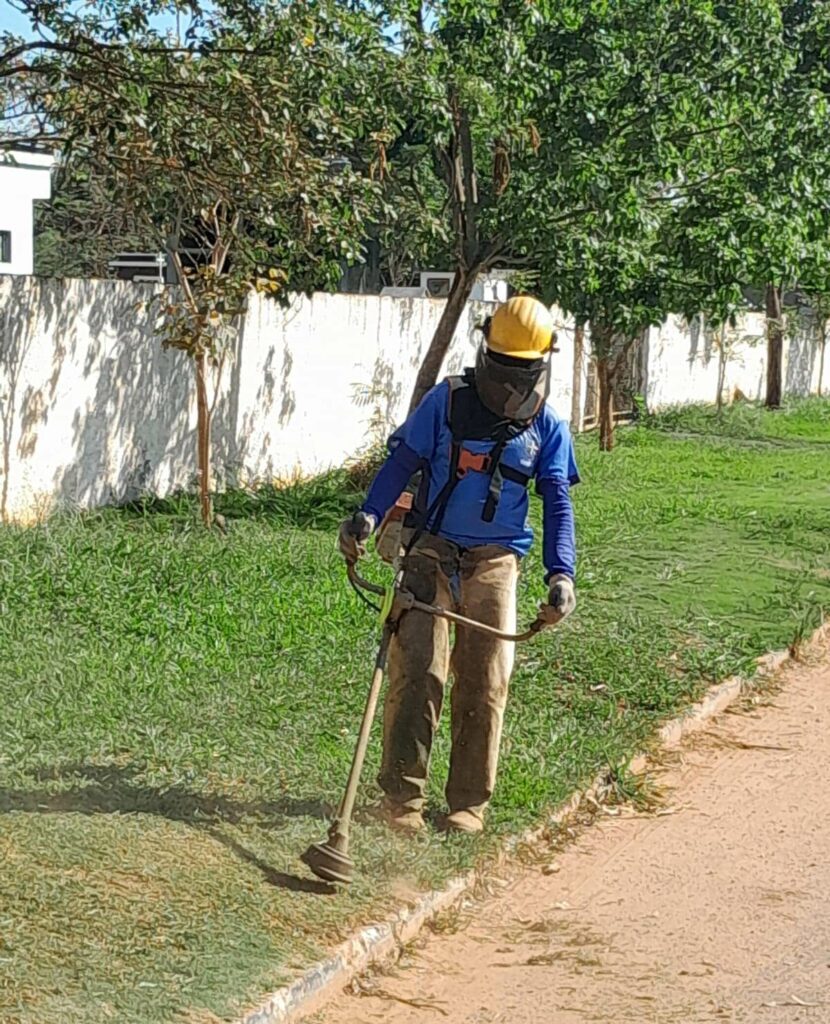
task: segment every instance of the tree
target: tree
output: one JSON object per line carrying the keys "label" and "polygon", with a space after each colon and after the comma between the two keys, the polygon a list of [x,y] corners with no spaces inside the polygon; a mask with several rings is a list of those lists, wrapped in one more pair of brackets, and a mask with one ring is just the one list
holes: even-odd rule
{"label": "tree", "polygon": [[539,137],[528,113],[540,67],[530,58],[529,49],[541,16],[540,7],[515,0],[488,0],[482,3],[403,3],[392,0],[381,6],[408,88],[396,92],[403,126],[387,150],[390,187],[395,189],[396,207],[428,212],[421,247],[434,256],[443,254],[454,270],[454,281],[441,318],[419,371],[411,401],[413,408],[437,378],[460,317],[479,274],[497,265],[521,265],[522,253],[516,248],[517,225],[528,213],[525,188],[508,187],[537,163]]}
{"label": "tree", "polygon": [[213,404],[209,394],[209,375],[221,372],[234,322],[252,289],[284,298],[290,288],[298,290],[336,283],[343,259],[354,258],[373,208],[376,185],[351,165],[372,160],[387,129],[385,107],[378,99],[390,57],[371,17],[334,4],[271,4],[215,5],[209,15],[201,15],[187,45],[175,45],[152,29],[149,17],[159,4],[114,0],[103,15],[67,15],[61,4],[31,4],[52,37],[46,43],[8,44],[1,65],[25,80],[52,138],[60,141],[65,172],[93,180],[110,200],[106,207],[89,209],[93,225],[115,205],[141,235],[168,249],[180,286],[166,291],[160,306],[160,329],[164,343],[188,353],[195,367],[200,502],[204,523],[211,523],[210,433]]}
{"label": "tree", "polygon": [[134,224],[130,213],[107,193],[107,181],[102,181],[78,160],[59,160],[53,174],[52,198],[36,204],[34,217],[35,255],[34,271],[37,276],[54,277],[106,277],[109,271],[108,263],[119,252],[144,252],[162,249],[158,231]]}
{"label": "tree", "polygon": [[826,5],[816,0],[795,0],[779,4],[778,27],[770,33],[768,45],[774,58],[763,77],[765,95],[744,109],[740,134],[732,138],[725,161],[731,172],[721,188],[701,197],[690,232],[699,255],[698,263],[743,284],[763,288],[767,323],[767,373],[765,402],[771,409],[781,405],[783,388],[783,350],[786,322],[783,291],[814,275],[812,266],[830,231],[830,160],[825,142],[830,124],[830,71],[826,57],[830,40],[830,22]]}
{"label": "tree", "polygon": [[[610,451],[614,444],[614,386],[633,346],[648,326],[662,322],[669,311],[671,291],[661,276],[662,265],[656,252],[656,223],[648,241],[648,227],[640,225],[638,257],[633,263],[627,242],[620,245],[612,235],[597,235],[598,250],[593,252],[575,246],[572,252],[585,251],[585,271],[596,275],[597,287],[593,286],[591,277],[568,277],[558,269],[550,279],[549,296],[581,320],[590,322],[591,349],[597,369],[599,443],[601,450]],[[569,249],[566,245],[558,254],[564,257]]]}
{"label": "tree", "polygon": [[[715,5],[708,2],[598,0],[588,3],[525,4],[495,3],[430,6],[434,16],[427,27],[420,3],[388,6],[388,17],[399,20],[401,61],[419,67],[417,95],[407,98],[406,136],[432,147],[434,172],[443,187],[455,280],[440,323],[422,365],[412,400],[414,405],[435,380],[477,273],[497,264],[538,266],[546,271],[549,296],[565,303],[578,318],[594,313],[593,336],[601,348],[612,337],[625,347],[650,318],[664,315],[670,290],[665,254],[654,242],[665,216],[660,207],[689,204],[698,193],[717,193],[736,169],[718,160],[719,147],[732,147],[755,103],[763,110],[771,82],[777,82],[781,29],[778,4],[772,0]],[[592,310],[593,298],[608,287],[602,268],[608,268],[615,312],[609,323],[609,301]],[[662,262],[650,269],[645,262],[653,256]]]}
{"label": "tree", "polygon": [[782,4],[783,36],[788,72],[775,107],[775,142],[770,145],[754,190],[765,198],[772,215],[763,219],[773,230],[761,254],[761,267],[770,269],[766,279],[766,307],[768,331],[766,406],[777,409],[782,403],[784,322],[783,291],[786,283],[797,283],[802,275],[813,242],[823,248],[830,226],[830,162],[824,140],[830,127],[830,70],[826,58],[830,37],[830,24],[826,4],[813,0],[795,0]]}
{"label": "tree", "polygon": [[815,241],[809,248],[808,255],[801,272],[800,283],[808,295],[816,329],[819,360],[817,376],[817,395],[822,396],[824,389],[824,383],[827,341],[830,324],[830,239],[821,239]]}
{"label": "tree", "polygon": [[571,24],[545,23],[537,39],[555,73],[543,79],[534,116],[541,139],[539,157],[543,171],[534,196],[537,218],[532,234],[522,237],[523,250],[537,259],[547,285],[546,294],[580,320],[589,320],[599,383],[600,447],[606,450],[614,446],[613,383],[633,343],[649,325],[661,323],[670,312],[695,312],[719,306],[738,291],[734,274],[703,266],[694,247],[686,242],[690,231],[701,230],[699,219],[722,192],[732,190],[730,154],[742,147],[743,118],[763,98],[768,76],[775,73],[772,40],[780,24],[776,4],[745,1],[729,4],[622,1],[585,5]]}

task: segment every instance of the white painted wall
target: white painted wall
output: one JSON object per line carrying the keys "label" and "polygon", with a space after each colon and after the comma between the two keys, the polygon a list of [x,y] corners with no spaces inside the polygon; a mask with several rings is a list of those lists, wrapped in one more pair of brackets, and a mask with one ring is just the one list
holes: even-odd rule
{"label": "white painted wall", "polygon": [[[63,502],[86,507],[129,499],[147,491],[163,496],[195,482],[195,407],[192,368],[183,354],[162,350],[154,333],[154,318],[147,305],[155,286],[116,281],[62,281],[0,275],[0,518],[28,520]],[[442,300],[318,294],[284,307],[254,296],[221,379],[214,421],[215,464],[219,483],[246,483],[314,474],[359,455],[383,440],[404,417],[417,370],[442,312]],[[673,319],[648,337],[647,397],[650,409],[679,402],[715,400],[718,359],[704,333],[696,336],[683,321]],[[804,394],[816,386],[817,345],[808,325],[790,347],[785,373],[788,390]],[[764,345],[739,342],[729,368],[727,391],[737,386],[749,397],[758,397],[764,376]],[[551,403],[563,418],[569,417],[573,367],[573,326],[560,320],[560,352],[554,355]],[[460,324],[444,370],[453,373],[472,363],[477,341],[473,329],[493,307],[471,303]],[[750,316],[738,331],[749,339],[763,335],[762,320]]]}
{"label": "white painted wall", "polygon": [[[0,513],[8,519],[41,515],[57,502],[87,507],[127,499],[148,491],[161,495],[192,485],[195,477],[195,405],[190,364],[181,353],[162,350],[153,332],[153,317],[147,305],[155,286],[116,281],[63,281],[0,277]],[[254,296],[221,379],[214,421],[215,467],[219,482],[249,482],[309,475],[343,463],[377,444],[403,419],[419,365],[441,315],[443,301],[319,294],[296,299],[288,309]],[[471,303],[461,321],[445,369],[455,373],[473,361],[476,342],[473,329],[493,307]],[[551,398],[567,417],[573,362],[564,353],[558,356]]]}
{"label": "white painted wall", "polygon": [[[287,312],[268,300],[253,302],[245,321],[233,395],[237,467],[258,479],[315,473],[345,461],[383,440],[405,417],[415,377],[444,307],[440,300],[317,293],[310,299],[298,299]],[[474,329],[494,307],[472,302],[463,315],[444,369],[453,374],[473,363],[478,339]],[[565,418],[569,415],[573,347],[557,355],[550,400]]]}
{"label": "white painted wall", "polygon": [[[645,397],[649,409],[702,401],[713,403],[717,402],[719,353],[716,341],[721,335],[701,319],[691,323],[680,317],[670,317],[661,327],[649,329],[647,341],[648,351]],[[723,401],[730,402],[738,391],[751,400],[763,399],[766,387],[766,325],[763,313],[749,313],[740,318],[735,328],[726,328],[725,340],[727,361],[723,385]],[[788,315],[788,336],[784,350],[784,393],[803,396],[819,391],[820,352],[819,327],[810,311],[805,309]],[[829,366],[825,371],[824,390],[830,383]]]}
{"label": "white painted wall", "polygon": [[[696,401],[716,403],[718,386],[718,363],[719,355],[714,332],[706,323],[700,320],[690,323],[681,317],[670,317],[661,327],[650,329],[647,337],[648,353],[645,392],[647,408],[654,409]],[[724,385],[724,400],[730,401],[737,387],[749,399],[761,399],[765,391],[766,353],[765,318],[759,313],[750,313],[741,318],[736,328],[726,328],[726,347],[728,355]]]}
{"label": "white painted wall", "polygon": [[11,235],[11,262],[0,262],[0,274],[30,275],[33,271],[33,201],[51,198],[51,169],[54,161],[51,155],[12,150],[0,153],[0,231],[9,231]]}

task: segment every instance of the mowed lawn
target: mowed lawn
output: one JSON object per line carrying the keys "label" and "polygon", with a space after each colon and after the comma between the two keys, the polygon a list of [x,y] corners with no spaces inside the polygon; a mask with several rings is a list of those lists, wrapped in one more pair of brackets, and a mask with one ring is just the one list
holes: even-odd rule
{"label": "mowed lawn", "polygon": [[[756,656],[807,636],[830,603],[830,403],[810,400],[774,415],[743,405],[720,416],[690,409],[620,431],[618,450],[601,456],[591,434],[577,445],[584,484],[575,490],[580,552],[578,613],[564,626],[522,647],[508,714],[502,770],[488,838],[478,841],[429,835],[405,842],[362,815],[352,842],[359,875],[351,890],[334,894],[311,879],[297,857],[310,841],[321,838],[347,772],[378,635],[378,622],[350,592],[335,547],[336,523],[357,501],[344,472],[283,492],[225,496],[218,504],[229,520],[229,536],[204,534],[189,500],[58,519],[32,529],[0,528],[0,1017],[5,1024],[97,1024],[109,1021],[194,1024],[230,1018],[302,969],[357,924],[483,857],[502,833],[523,828],[604,766],[616,767],[667,718],[719,677],[752,670]],[[545,592],[536,554],[524,567],[520,591],[525,619]],[[432,802],[440,810],[448,750],[445,722],[433,761]],[[376,731],[360,801],[364,807],[377,798],[378,735]],[[387,570],[372,558],[366,570],[380,580]]]}

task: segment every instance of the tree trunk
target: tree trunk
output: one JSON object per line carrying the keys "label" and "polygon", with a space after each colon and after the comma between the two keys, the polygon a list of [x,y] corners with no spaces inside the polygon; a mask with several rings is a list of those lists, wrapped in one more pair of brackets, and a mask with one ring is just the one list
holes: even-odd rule
{"label": "tree trunk", "polygon": [[614,446],[614,426],[613,377],[611,367],[611,361],[606,353],[597,357],[598,402],[599,444],[601,451],[611,451]]}
{"label": "tree trunk", "polygon": [[721,412],[723,407],[723,394],[725,382],[727,362],[726,341],[726,327],[722,325],[720,333],[720,340],[718,344],[718,381],[716,401],[717,412]]}
{"label": "tree trunk", "polygon": [[435,156],[447,190],[447,196],[452,215],[456,265],[454,281],[440,320],[418,373],[409,407],[410,414],[436,382],[459,321],[480,270],[494,257],[496,249],[483,250],[479,238],[478,218],[479,200],[469,113],[462,104],[457,88],[450,84],[446,95],[452,116],[453,130],[446,144],[435,148]]}
{"label": "tree trunk", "polygon": [[820,348],[819,365],[817,393],[818,397],[822,397],[823,387],[823,380],[825,361],[825,355],[827,339],[827,332],[828,322],[826,319],[822,324],[822,331],[820,343]]}
{"label": "tree trunk", "polygon": [[582,431],[582,388],[584,341],[584,323],[576,324],[574,335],[574,356],[572,386],[571,427],[574,434]]}
{"label": "tree trunk", "polygon": [[457,270],[447,302],[417,376],[409,408],[410,413],[414,410],[426,394],[436,383],[457,326],[468,300],[476,279],[478,267],[468,271]]}
{"label": "tree trunk", "polygon": [[784,338],[782,300],[782,289],[769,282],[766,287],[767,352],[766,407],[773,409],[780,408],[782,401],[783,367],[783,342]]}
{"label": "tree trunk", "polygon": [[203,352],[195,357],[197,401],[197,454],[200,507],[202,520],[205,527],[211,528],[213,524],[210,471],[211,471],[210,457],[211,413],[207,398],[206,365],[206,356]]}

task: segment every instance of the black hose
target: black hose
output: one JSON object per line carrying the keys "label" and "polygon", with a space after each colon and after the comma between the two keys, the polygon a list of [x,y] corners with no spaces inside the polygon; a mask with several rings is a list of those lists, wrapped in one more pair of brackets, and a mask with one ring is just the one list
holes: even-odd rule
{"label": "black hose", "polygon": [[350,573],[349,575],[349,582],[351,587],[363,603],[378,613],[380,613],[382,609],[366,596],[365,592],[361,588],[354,579]]}

